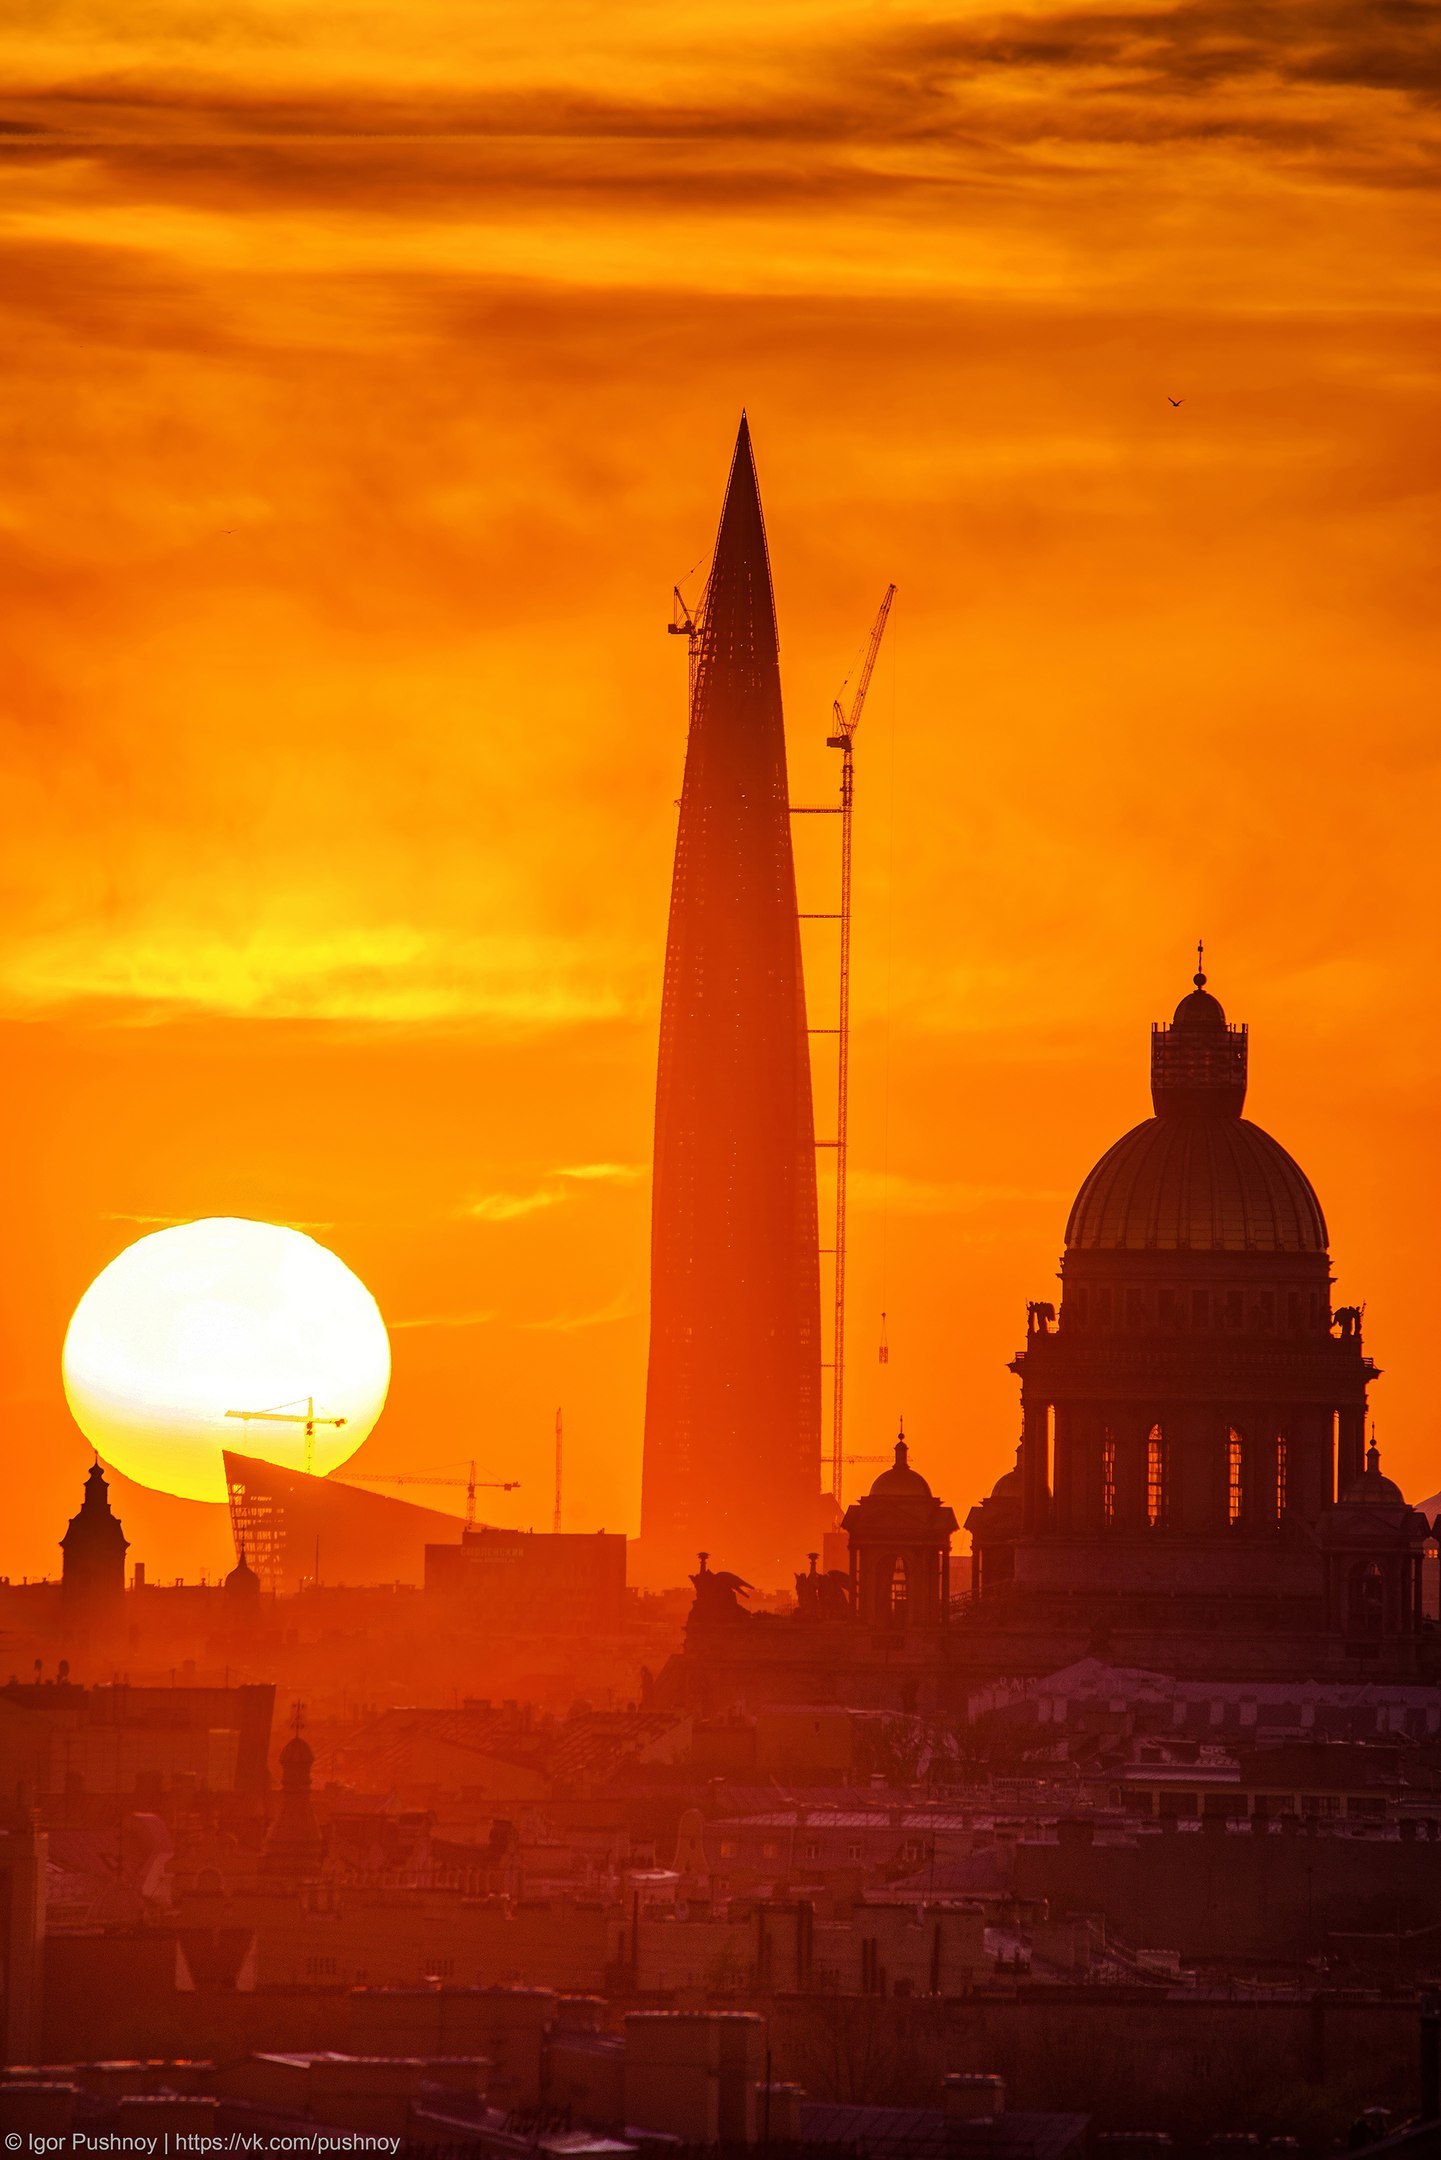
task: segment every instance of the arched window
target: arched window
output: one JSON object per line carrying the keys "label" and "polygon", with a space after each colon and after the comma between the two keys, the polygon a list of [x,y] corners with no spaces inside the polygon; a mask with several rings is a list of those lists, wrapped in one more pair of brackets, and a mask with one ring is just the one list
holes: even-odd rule
{"label": "arched window", "polygon": [[889,1587],[889,1611],[892,1619],[904,1621],[906,1615],[908,1599],[908,1583],[904,1558],[898,1557],[895,1562]]}
{"label": "arched window", "polygon": [[1379,1636],[1384,1630],[1384,1583],[1381,1571],[1375,1560],[1357,1561],[1349,1571],[1347,1587],[1347,1633],[1359,1636]]}
{"label": "arched window", "polygon": [[1151,1427],[1147,1442],[1147,1483],[1146,1490],[1147,1522],[1152,1529],[1164,1526],[1167,1501],[1165,1468],[1165,1442],[1162,1428],[1159,1423]]}
{"label": "arched window", "polygon": [[1244,1503],[1243,1465],[1243,1439],[1235,1427],[1228,1428],[1227,1456],[1227,1522],[1233,1528],[1241,1522]]}

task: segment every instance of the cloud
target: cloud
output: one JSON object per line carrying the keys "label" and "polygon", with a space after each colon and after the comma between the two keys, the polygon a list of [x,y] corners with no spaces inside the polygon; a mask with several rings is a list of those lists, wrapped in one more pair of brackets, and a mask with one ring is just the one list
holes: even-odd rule
{"label": "cloud", "polygon": [[629,1183],[641,1180],[648,1175],[648,1166],[641,1164],[599,1163],[561,1167],[555,1174],[562,1178],[585,1182],[602,1182]]}
{"label": "cloud", "polygon": [[559,1204],[565,1196],[560,1190],[547,1187],[527,1193],[498,1192],[484,1195],[466,1203],[461,1212],[467,1218],[490,1223],[501,1223],[519,1219]]}
{"label": "cloud", "polygon": [[177,915],[163,932],[139,922],[131,934],[114,927],[101,937],[45,935],[11,939],[0,967],[0,1001],[19,1013],[106,1002],[155,1014],[216,1014],[244,1018],[358,1020],[414,1025],[459,1020],[546,1027],[614,1018],[626,1003],[578,953],[572,941],[510,940],[441,935],[434,929],[398,924],[315,933],[280,922],[227,939]]}

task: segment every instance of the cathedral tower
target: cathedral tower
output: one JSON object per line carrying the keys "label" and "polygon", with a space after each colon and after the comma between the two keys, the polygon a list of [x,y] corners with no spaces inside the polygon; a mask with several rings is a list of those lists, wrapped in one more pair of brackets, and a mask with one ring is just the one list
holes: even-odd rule
{"label": "cathedral tower", "polygon": [[765,533],[748,425],[741,419],[713,561],[694,638],[689,732],[675,861],[662,1004],[654,1151],[650,1340],[641,1534],[647,1572],[682,1581],[700,1546],[765,1586],[788,1580],[796,1555],[813,1542],[820,1515],[820,1296],[813,1113],[774,606]]}

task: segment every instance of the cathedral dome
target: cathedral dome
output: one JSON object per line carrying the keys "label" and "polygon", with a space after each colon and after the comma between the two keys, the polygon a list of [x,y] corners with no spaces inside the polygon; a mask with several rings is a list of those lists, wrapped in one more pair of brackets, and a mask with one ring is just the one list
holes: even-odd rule
{"label": "cathedral dome", "polygon": [[1329,1241],[1323,1212],[1308,1178],[1280,1144],[1242,1116],[1247,1078],[1247,1029],[1230,1025],[1198,966],[1192,991],[1180,1000],[1170,1024],[1152,1030],[1151,1073],[1155,1115],[1119,1139],[1093,1168],[1077,1195],[1066,1230],[1067,1251],[1186,1251],[1325,1254]]}
{"label": "cathedral dome", "polygon": [[1156,1116],[1135,1127],[1107,1151],[1085,1180],[1071,1210],[1066,1233],[1067,1250],[1180,1250],[1228,1252],[1325,1253],[1329,1238],[1320,1202],[1303,1171],[1278,1142],[1256,1125],[1239,1118],[1177,1118]]}

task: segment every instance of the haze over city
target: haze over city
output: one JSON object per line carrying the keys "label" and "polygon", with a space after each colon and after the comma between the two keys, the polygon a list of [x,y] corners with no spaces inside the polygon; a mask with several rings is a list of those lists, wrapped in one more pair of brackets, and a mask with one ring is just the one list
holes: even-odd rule
{"label": "haze over city", "polygon": [[[494,1498],[498,1520],[545,1521],[554,1405],[566,1405],[570,1521],[635,1531],[645,1365],[650,1124],[665,909],[685,735],[684,661],[664,632],[672,583],[695,594],[740,406],[749,408],[766,486],[794,798],[830,797],[829,710],[889,578],[901,593],[858,748],[850,1435],[873,1453],[904,1414],[949,1487],[989,1482],[1016,1438],[1010,1355],[1026,1296],[1044,1295],[1074,1185],[1145,1089],[1143,1028],[1171,1010],[1203,933],[1216,986],[1256,1033],[1255,1108],[1324,1190],[1342,1295],[1366,1296],[1386,1459],[1415,1490],[1435,1488],[1434,1352],[1419,1331],[1434,1188],[1430,681],[1437,655],[1423,550],[1435,473],[1424,23],[1379,67],[1360,10],[980,13],[950,26],[910,9],[606,10],[551,36],[528,12],[280,8],[262,2],[208,23],[163,7],[54,15],[4,36],[7,639],[5,1039],[14,1162],[2,1297],[9,1566],[46,1572],[85,1457],[58,1384],[64,1325],[93,1274],[147,1227],[227,1212],[312,1227],[373,1290],[391,1332],[395,1377],[363,1465],[383,1470],[481,1452],[522,1490]],[[134,1500],[158,1566],[219,1565],[228,1544]],[[831,905],[829,835],[798,835],[802,906]],[[811,1020],[826,1021],[833,951],[819,923],[805,937]]]}

